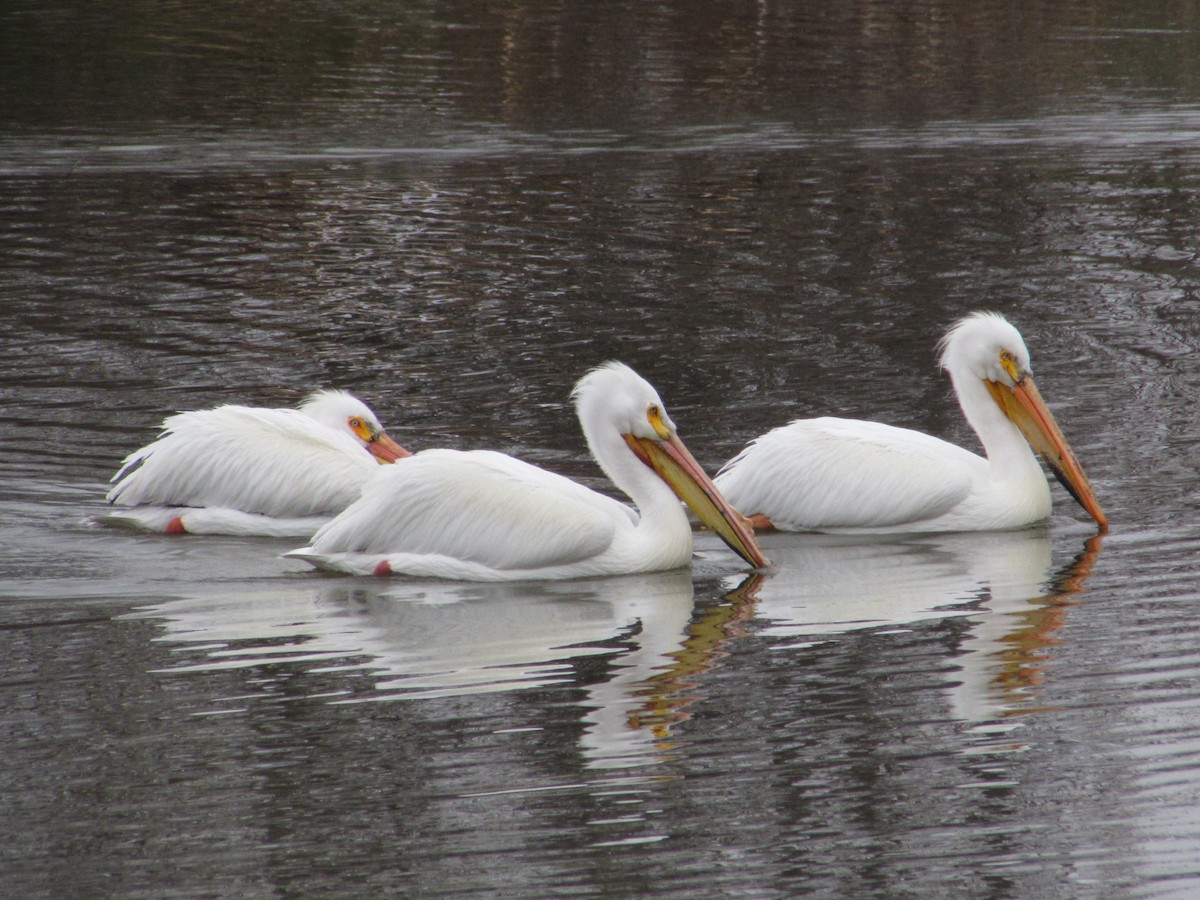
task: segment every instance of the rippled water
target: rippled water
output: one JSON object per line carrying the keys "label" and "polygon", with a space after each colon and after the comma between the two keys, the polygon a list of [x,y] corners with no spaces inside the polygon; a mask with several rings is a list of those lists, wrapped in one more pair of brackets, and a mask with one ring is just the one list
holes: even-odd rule
{"label": "rippled water", "polygon": [[[116,15],[81,4],[9,4],[0,21],[0,310],[0,799],[0,874],[13,896],[552,896],[1191,896],[1200,890],[1200,645],[1196,637],[1198,319],[1196,222],[1200,220],[1200,19],[1185,7],[1090,4],[620,4],[579,8],[537,4],[306,2],[287,9],[132,4]],[[1018,533],[866,539],[773,535],[765,543],[779,571],[747,583],[724,546],[701,534],[693,571],[557,584],[495,586],[327,577],[278,556],[295,542],[138,536],[94,526],[108,478],[170,411],[234,402],[289,406],[314,386],[348,387],[368,400],[404,445],[500,448],[603,488],[567,405],[571,382],[595,362],[620,357],[657,384],[695,455],[713,469],[755,435],[792,417],[822,413],[881,419],[975,445],[935,364],[935,341],[950,320],[975,308],[1001,309],[1025,332],[1040,385],[1093,481],[1114,527],[1100,538],[1057,485],[1052,522]]]}

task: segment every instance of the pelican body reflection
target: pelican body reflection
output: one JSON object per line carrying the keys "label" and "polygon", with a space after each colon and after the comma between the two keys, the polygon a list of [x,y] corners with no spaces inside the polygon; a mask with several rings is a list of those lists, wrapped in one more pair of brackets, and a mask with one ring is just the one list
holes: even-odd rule
{"label": "pelican body reflection", "polygon": [[1036,701],[1031,692],[1041,683],[1046,648],[1055,642],[1073,596],[1082,590],[1102,544],[1099,535],[1088,538],[1075,558],[1056,574],[1052,568],[1052,546],[1048,527],[1021,530],[912,536],[904,539],[869,539],[830,535],[778,536],[763,541],[779,566],[771,578],[751,577],[741,587],[753,600],[758,635],[779,639],[777,650],[809,648],[845,633],[865,629],[898,630],[929,620],[960,618],[964,623],[960,649],[946,673],[949,711],[954,718],[969,724],[991,722],[1031,709]]}
{"label": "pelican body reflection", "polygon": [[[581,716],[584,727],[579,746],[590,767],[626,768],[660,761],[671,724],[685,716],[670,712],[678,689],[671,673],[681,665],[676,655],[688,649],[695,586],[688,571],[670,572],[573,582],[495,583],[330,581],[319,589],[282,587],[174,600],[139,609],[135,617],[160,619],[166,631],[159,640],[173,644],[183,659],[168,672],[181,674],[288,664],[309,673],[358,674],[360,679],[342,678],[344,690],[331,694],[320,688],[326,702],[347,703],[465,697],[585,682]],[[604,658],[607,677],[581,679],[578,671],[583,659]],[[686,671],[704,669],[697,661],[714,650],[710,642],[687,653]]]}
{"label": "pelican body reflection", "polygon": [[[1075,560],[1054,576],[1048,530],[913,536],[901,540],[778,534],[766,539],[779,566],[773,574],[740,580],[728,573],[716,582],[725,595],[697,607],[693,576],[683,571],[566,582],[484,583],[331,579],[320,586],[240,583],[236,589],[156,603],[131,615],[159,620],[181,660],[166,671],[179,675],[232,669],[289,667],[314,676],[311,698],[338,704],[477,696],[558,686],[578,687],[579,750],[589,769],[622,770],[661,763],[680,754],[681,726],[705,697],[705,675],[724,661],[731,640],[748,635],[772,640],[778,652],[814,648],[853,630],[903,631],[929,619],[958,618],[962,633],[945,672],[948,712],[954,719],[979,727],[1033,708],[1047,647],[1055,641],[1073,594],[1080,592],[1099,549],[1099,538],[1091,538]],[[333,692],[318,674],[337,676]],[[261,690],[269,697],[271,679],[263,679]]]}

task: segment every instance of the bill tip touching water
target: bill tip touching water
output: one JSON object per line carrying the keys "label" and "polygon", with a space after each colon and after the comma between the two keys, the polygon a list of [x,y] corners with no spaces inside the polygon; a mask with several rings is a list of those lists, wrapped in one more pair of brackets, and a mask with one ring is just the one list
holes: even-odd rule
{"label": "bill tip touching water", "polygon": [[581,378],[572,393],[579,422],[593,457],[612,482],[633,500],[637,510],[564,477],[498,452],[429,450],[377,474],[364,489],[361,498],[314,535],[309,545],[287,554],[322,568],[357,574],[403,574],[471,580],[552,579],[636,573],[686,567],[692,556],[692,531],[680,499],[751,567],[769,567],[746,519],[728,503],[679,438],[675,426],[655,389],[627,365],[613,362],[596,367]]}
{"label": "bill tip touching water", "polygon": [[1040,454],[1054,474],[1105,533],[1109,524],[1094,490],[1034,382],[1028,350],[1018,330],[997,312],[976,312],[955,321],[940,342],[940,367],[949,374],[963,414],[983,445],[985,457],[923,433],[873,422],[825,417],[792,421],[757,438],[723,468],[714,480],[730,502],[747,513],[757,526],[790,531],[877,532],[990,530],[1025,527],[1050,517],[1050,488],[1033,452]]}

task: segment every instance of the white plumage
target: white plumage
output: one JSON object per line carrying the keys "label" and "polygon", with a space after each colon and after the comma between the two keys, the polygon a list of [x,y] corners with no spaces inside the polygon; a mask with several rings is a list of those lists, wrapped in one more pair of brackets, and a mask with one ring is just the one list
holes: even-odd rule
{"label": "white plumage", "polygon": [[566,578],[659,571],[688,565],[692,550],[692,531],[679,498],[753,566],[767,565],[746,522],[725,503],[676,435],[675,428],[655,390],[627,366],[612,362],[587,373],[573,391],[577,412],[593,456],[613,482],[636,502],[636,510],[546,470],[493,451],[428,450],[376,475],[363,491],[363,497],[315,534],[310,546],[288,553],[323,568],[359,574],[406,574],[480,581]]}
{"label": "white plumage", "polygon": [[391,462],[409,454],[386,434],[375,415],[362,401],[342,391],[321,391],[309,396],[297,409],[277,409],[227,405],[212,409],[179,413],[165,420],[160,438],[126,457],[107,496],[109,503],[126,508],[102,517],[108,523],[156,531],[220,534],[306,536],[358,498],[362,486],[379,468],[379,462]]}
{"label": "white plumage", "polygon": [[826,417],[794,421],[756,439],[722,469],[714,481],[730,502],[761,526],[791,531],[966,531],[1022,527],[1047,518],[1052,507],[1048,484],[1030,445],[1039,451],[1063,484],[1103,528],[1107,523],[1091,486],[1033,382],[1027,348],[1019,332],[998,313],[974,313],[953,324],[941,343],[941,367],[949,374],[965,417],[984,446],[986,458],[932,436],[879,423]]}

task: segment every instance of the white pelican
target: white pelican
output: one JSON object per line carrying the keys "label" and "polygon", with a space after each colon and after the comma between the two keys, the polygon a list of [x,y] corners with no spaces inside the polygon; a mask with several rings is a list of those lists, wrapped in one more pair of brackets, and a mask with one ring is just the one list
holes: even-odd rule
{"label": "white pelican", "polygon": [[790,531],[925,532],[990,530],[1023,527],[1047,518],[1052,507],[1048,485],[1031,447],[1041,454],[1064,486],[1104,530],[1108,524],[1092,488],[1034,383],[1027,348],[1015,327],[996,313],[974,313],[954,323],[940,343],[940,367],[948,372],[964,414],[984,447],[986,458],[926,434],[873,422],[828,417],[794,421],[760,436],[724,467],[714,481],[732,504],[751,517],[756,526]]}
{"label": "white pelican", "polygon": [[364,487],[362,497],[314,535],[310,546],[286,554],[323,568],[355,574],[405,574],[476,581],[549,579],[641,573],[684,567],[692,557],[692,532],[681,499],[744,559],[757,568],[769,565],[744,518],[728,505],[680,440],[656,390],[626,365],[610,362],[586,374],[572,391],[576,409],[589,449],[607,476],[637,504],[637,510],[567,479],[501,453],[485,451],[428,450],[380,472]]}
{"label": "white pelican", "polygon": [[320,391],[309,396],[297,409],[277,409],[227,405],[207,410],[182,412],[165,419],[161,437],[125,458],[106,497],[109,503],[129,508],[101,517],[106,523],[177,534],[186,533],[306,537],[358,498],[361,487],[380,466],[411,455],[384,432],[374,413],[360,400],[342,391]]}

